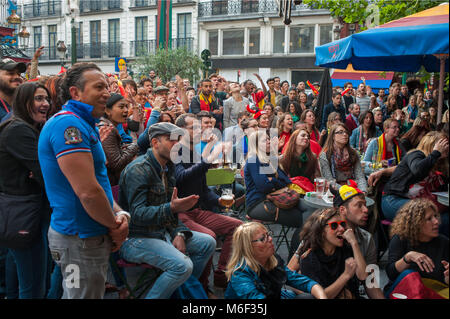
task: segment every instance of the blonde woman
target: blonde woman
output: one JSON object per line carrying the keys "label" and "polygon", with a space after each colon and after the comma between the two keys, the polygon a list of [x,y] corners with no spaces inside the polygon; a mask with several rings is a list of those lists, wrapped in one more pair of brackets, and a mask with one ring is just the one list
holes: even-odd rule
{"label": "blonde woman", "polygon": [[[233,237],[232,253],[227,268],[226,274],[229,282],[225,295],[225,299],[291,299],[295,298],[304,299],[310,299],[313,297],[319,299],[327,299],[326,295],[322,287],[318,283],[303,275],[297,273],[291,270],[284,265],[284,261],[278,256],[274,254],[274,245],[272,241],[272,235],[265,226],[257,222],[250,222],[240,225],[235,231]],[[305,292],[298,295],[294,292],[283,288],[285,284]]]}
{"label": "blonde woman", "polygon": [[[448,157],[449,145],[448,137],[441,133],[432,130],[423,137],[416,149],[409,151],[402,159],[393,172],[391,177],[385,185],[382,200],[382,210],[385,218],[389,220],[393,220],[398,210],[412,198],[416,196],[409,191],[412,185],[433,177],[439,158],[444,160]],[[427,189],[430,191],[438,191],[437,190]]]}
{"label": "blonde woman", "polygon": [[386,271],[390,281],[385,289],[388,290],[391,285],[402,272],[408,269],[418,271],[423,278],[430,278],[449,285],[448,263],[449,257],[449,239],[445,236],[439,234],[439,226],[441,222],[441,216],[436,206],[432,201],[422,198],[417,198],[409,202],[402,207],[395,218],[391,226],[390,234],[392,238],[389,245],[389,256]]}

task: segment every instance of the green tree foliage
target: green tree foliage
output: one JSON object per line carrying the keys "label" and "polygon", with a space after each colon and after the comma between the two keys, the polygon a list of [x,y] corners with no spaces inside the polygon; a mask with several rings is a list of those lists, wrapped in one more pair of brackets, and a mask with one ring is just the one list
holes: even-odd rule
{"label": "green tree foliage", "polygon": [[138,58],[132,65],[133,69],[137,75],[148,75],[150,70],[154,70],[159,78],[165,83],[175,78],[175,74],[183,78],[188,78],[193,84],[199,77],[200,71],[202,68],[202,60],[196,55],[185,48],[169,49],[160,48],[156,50],[155,54],[146,55]]}
{"label": "green tree foliage", "polygon": [[378,7],[379,24],[383,24],[388,22],[394,20],[431,8],[448,1],[442,0],[355,0],[351,1],[345,0],[303,0],[303,3],[314,9],[329,9],[331,16],[340,20],[340,22],[351,23],[357,23],[362,26],[362,30],[367,29],[366,22],[371,15],[374,15],[373,5]]}

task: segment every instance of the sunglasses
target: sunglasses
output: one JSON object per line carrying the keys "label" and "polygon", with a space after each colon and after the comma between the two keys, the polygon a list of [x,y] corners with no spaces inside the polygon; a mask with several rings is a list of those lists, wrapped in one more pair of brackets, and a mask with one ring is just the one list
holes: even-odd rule
{"label": "sunglasses", "polygon": [[266,243],[268,241],[269,237],[272,237],[273,233],[274,232],[270,231],[266,233],[260,238],[255,240],[250,241],[253,242],[257,242]]}
{"label": "sunglasses", "polygon": [[330,222],[326,224],[329,225],[332,230],[336,230],[340,224],[343,228],[346,228],[346,221],[342,220],[343,221],[334,222]]}
{"label": "sunglasses", "polygon": [[336,131],[335,134],[340,135],[344,134],[348,135],[348,132],[346,131]]}

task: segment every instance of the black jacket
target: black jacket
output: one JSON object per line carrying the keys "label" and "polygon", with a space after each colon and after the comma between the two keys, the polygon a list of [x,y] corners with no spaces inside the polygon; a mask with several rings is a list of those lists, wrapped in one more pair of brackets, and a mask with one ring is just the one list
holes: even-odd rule
{"label": "black jacket", "polygon": [[44,183],[38,159],[38,145],[39,131],[24,121],[19,119],[14,119],[0,124],[0,191],[12,195],[26,195],[43,193],[44,187]]}
{"label": "black jacket", "polygon": [[396,195],[401,197],[408,198],[408,194],[409,186],[419,182],[426,178],[441,155],[439,151],[434,151],[426,157],[423,151],[413,151],[405,155],[384,187],[384,195]]}
{"label": "black jacket", "polygon": [[[217,99],[215,99],[211,102],[210,107],[210,112],[216,120],[216,124],[215,127],[219,129],[222,129],[223,118],[223,114],[216,114],[212,113],[212,111],[221,109],[219,103],[218,105]],[[200,99],[198,95],[193,97],[190,104],[190,113],[196,114],[200,112],[201,110],[200,103]]]}

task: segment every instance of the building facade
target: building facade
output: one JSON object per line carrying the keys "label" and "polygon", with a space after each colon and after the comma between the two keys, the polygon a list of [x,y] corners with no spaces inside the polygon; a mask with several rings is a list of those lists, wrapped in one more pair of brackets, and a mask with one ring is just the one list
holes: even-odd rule
{"label": "building facade", "polygon": [[[295,83],[306,80],[319,81],[322,73],[315,65],[314,47],[332,41],[334,23],[327,10],[312,10],[303,5],[292,7],[292,23],[286,27],[278,14],[277,0],[172,0],[172,47],[184,46],[198,54],[206,48],[212,52],[212,67],[231,80],[256,79],[253,74],[257,73],[265,80],[272,76],[278,76],[283,80]],[[77,61],[94,61],[106,72],[114,72],[115,57],[125,57],[130,61],[140,55],[154,52],[156,48],[157,8],[157,0],[79,0],[79,13],[75,22],[77,43]],[[71,48],[71,22],[67,1],[57,0],[19,0],[18,4],[22,19],[31,35],[27,51],[30,56],[41,45],[45,46],[44,54],[40,60],[40,74],[53,74],[58,73],[62,61],[58,56],[56,49],[57,42],[63,40],[68,48],[64,62],[70,64]]]}

